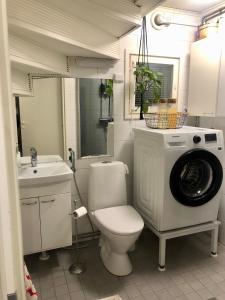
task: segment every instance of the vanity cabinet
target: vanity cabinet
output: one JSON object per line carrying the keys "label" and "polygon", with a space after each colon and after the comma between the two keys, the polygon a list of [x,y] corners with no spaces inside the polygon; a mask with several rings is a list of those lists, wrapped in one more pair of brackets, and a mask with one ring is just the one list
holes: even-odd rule
{"label": "vanity cabinet", "polygon": [[188,105],[188,111],[190,115],[201,116],[207,116],[211,117],[218,116],[225,116],[225,87],[224,83],[225,77],[225,49],[221,42],[220,36],[213,36],[193,43],[191,47],[190,65],[189,82]]}
{"label": "vanity cabinet", "polygon": [[62,247],[68,246],[72,244],[72,222],[70,214],[71,212],[71,193],[65,193],[63,194],[59,194],[27,198],[25,199],[21,199],[21,204],[22,224],[23,236],[24,254],[29,254]]}

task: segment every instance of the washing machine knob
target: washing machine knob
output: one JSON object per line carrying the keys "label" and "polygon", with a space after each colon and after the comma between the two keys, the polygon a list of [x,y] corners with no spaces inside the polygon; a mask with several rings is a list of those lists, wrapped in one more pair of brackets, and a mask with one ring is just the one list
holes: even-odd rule
{"label": "washing machine knob", "polygon": [[201,137],[196,135],[193,137],[193,142],[196,144],[200,142],[201,141]]}

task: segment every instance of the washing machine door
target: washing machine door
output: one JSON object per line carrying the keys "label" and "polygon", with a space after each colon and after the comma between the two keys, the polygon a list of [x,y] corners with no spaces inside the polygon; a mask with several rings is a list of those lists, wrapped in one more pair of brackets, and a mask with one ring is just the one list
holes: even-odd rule
{"label": "washing machine door", "polygon": [[222,166],[219,160],[215,155],[210,152],[203,149],[194,149],[189,151],[184,154],[177,160],[172,169],[170,176],[170,187],[172,194],[177,201],[182,204],[188,206],[194,207],[203,205],[208,202],[216,195],[220,188],[222,183],[223,177],[223,171]]}

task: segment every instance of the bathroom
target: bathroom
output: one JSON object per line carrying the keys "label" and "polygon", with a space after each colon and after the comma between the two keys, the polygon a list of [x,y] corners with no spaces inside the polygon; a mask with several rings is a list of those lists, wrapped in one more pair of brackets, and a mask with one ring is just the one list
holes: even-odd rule
{"label": "bathroom", "polygon": [[[128,80],[130,54],[138,54],[141,20],[123,12],[129,9],[131,15],[138,10],[137,6],[132,10],[133,2],[139,2],[147,16],[149,48],[149,55],[161,58],[179,59],[177,87],[178,111],[188,110],[190,57],[191,45],[196,39],[196,31],[203,17],[225,6],[224,1],[163,1],[129,1],[122,1],[125,6],[120,8],[122,16],[115,13],[115,8],[110,1],[106,10],[101,5],[102,23],[96,25],[97,13],[90,14],[92,6],[82,5],[81,1],[68,1],[68,5],[64,5],[58,1],[1,1],[0,5],[1,9],[1,45],[1,73],[0,79],[1,95],[1,156],[2,170],[1,175],[0,238],[2,246],[0,252],[0,272],[2,299],[26,299],[23,290],[23,253],[16,156],[16,117],[15,96],[20,98],[21,114],[24,113],[22,104],[29,101],[32,106],[41,89],[37,85],[46,84],[43,95],[50,95],[50,85],[57,81],[60,86],[57,95],[53,93],[51,100],[60,94],[61,110],[59,122],[63,123],[60,135],[61,142],[58,150],[43,150],[32,140],[25,155],[29,155],[29,148],[35,145],[39,155],[60,155],[65,161],[69,159],[68,147],[75,150],[76,179],[84,206],[87,206],[89,165],[100,161],[111,160],[121,161],[128,166],[129,172],[126,176],[127,197],[130,201],[133,197],[133,149],[134,139],[133,128],[142,124],[136,111],[132,112],[127,95],[127,91],[124,87]],[[122,277],[113,276],[105,270],[99,257],[98,234],[93,234],[88,218],[84,216],[78,222],[79,235],[85,247],[80,249],[80,258],[85,264],[86,271],[79,276],[69,274],[68,268],[76,259],[76,250],[59,249],[59,252],[49,251],[49,261],[39,261],[38,255],[29,256],[26,262],[39,295],[38,299],[101,299],[118,294],[121,299],[209,299],[214,297],[224,300],[224,261],[225,257],[223,244],[219,244],[219,256],[213,260],[209,255],[210,237],[205,233],[168,240],[166,272],[158,272],[158,238],[148,229],[144,230],[134,251],[130,255],[134,270],[130,275]],[[78,83],[79,79],[98,81],[113,80],[113,95],[111,101],[111,110],[108,115],[108,106],[101,118],[113,116],[113,126],[102,123],[99,129],[104,146],[105,153],[81,153],[81,139],[76,128],[82,124],[78,118]],[[224,129],[224,118],[198,118],[189,116],[187,125]],[[157,30],[152,24],[152,15],[158,11],[163,14],[171,24]],[[65,15],[71,16],[70,8],[74,10],[79,7],[74,17],[75,22],[71,18],[67,19],[68,24],[81,26],[80,33],[74,26],[74,33],[65,22]],[[37,120],[43,127],[44,134],[52,127],[41,118]],[[8,10],[9,46],[5,29],[6,19],[5,4]],[[41,17],[37,12],[42,10],[46,12],[54,11],[50,18],[48,14]],[[79,196],[72,186],[72,199],[79,200]],[[10,76],[8,63],[8,53],[10,53],[12,71]],[[36,107],[31,107],[35,116],[31,118],[35,122],[38,111]],[[25,120],[21,125],[24,132],[27,125]],[[29,138],[37,137],[33,130]],[[108,105],[108,99],[103,97],[103,102]],[[38,31],[37,22],[43,22]],[[94,1],[95,6],[104,1]],[[137,29],[127,33],[133,26]],[[73,236],[76,229],[73,221]],[[107,21],[109,11],[112,17]],[[102,30],[103,23],[107,30]],[[96,37],[96,41],[92,38],[92,34]],[[145,2],[151,3],[145,7]],[[59,25],[54,17],[59,19]],[[41,269],[35,272],[36,267]],[[154,5],[158,6],[152,11]],[[84,19],[90,23],[85,24]]]}

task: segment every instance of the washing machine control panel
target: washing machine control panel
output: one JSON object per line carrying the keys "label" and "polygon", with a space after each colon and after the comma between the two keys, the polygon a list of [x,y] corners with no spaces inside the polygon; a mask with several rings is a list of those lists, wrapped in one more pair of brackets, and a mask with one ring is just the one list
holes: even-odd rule
{"label": "washing machine control panel", "polygon": [[201,142],[201,137],[197,135],[196,134],[193,138],[193,142],[196,144],[200,142]]}

